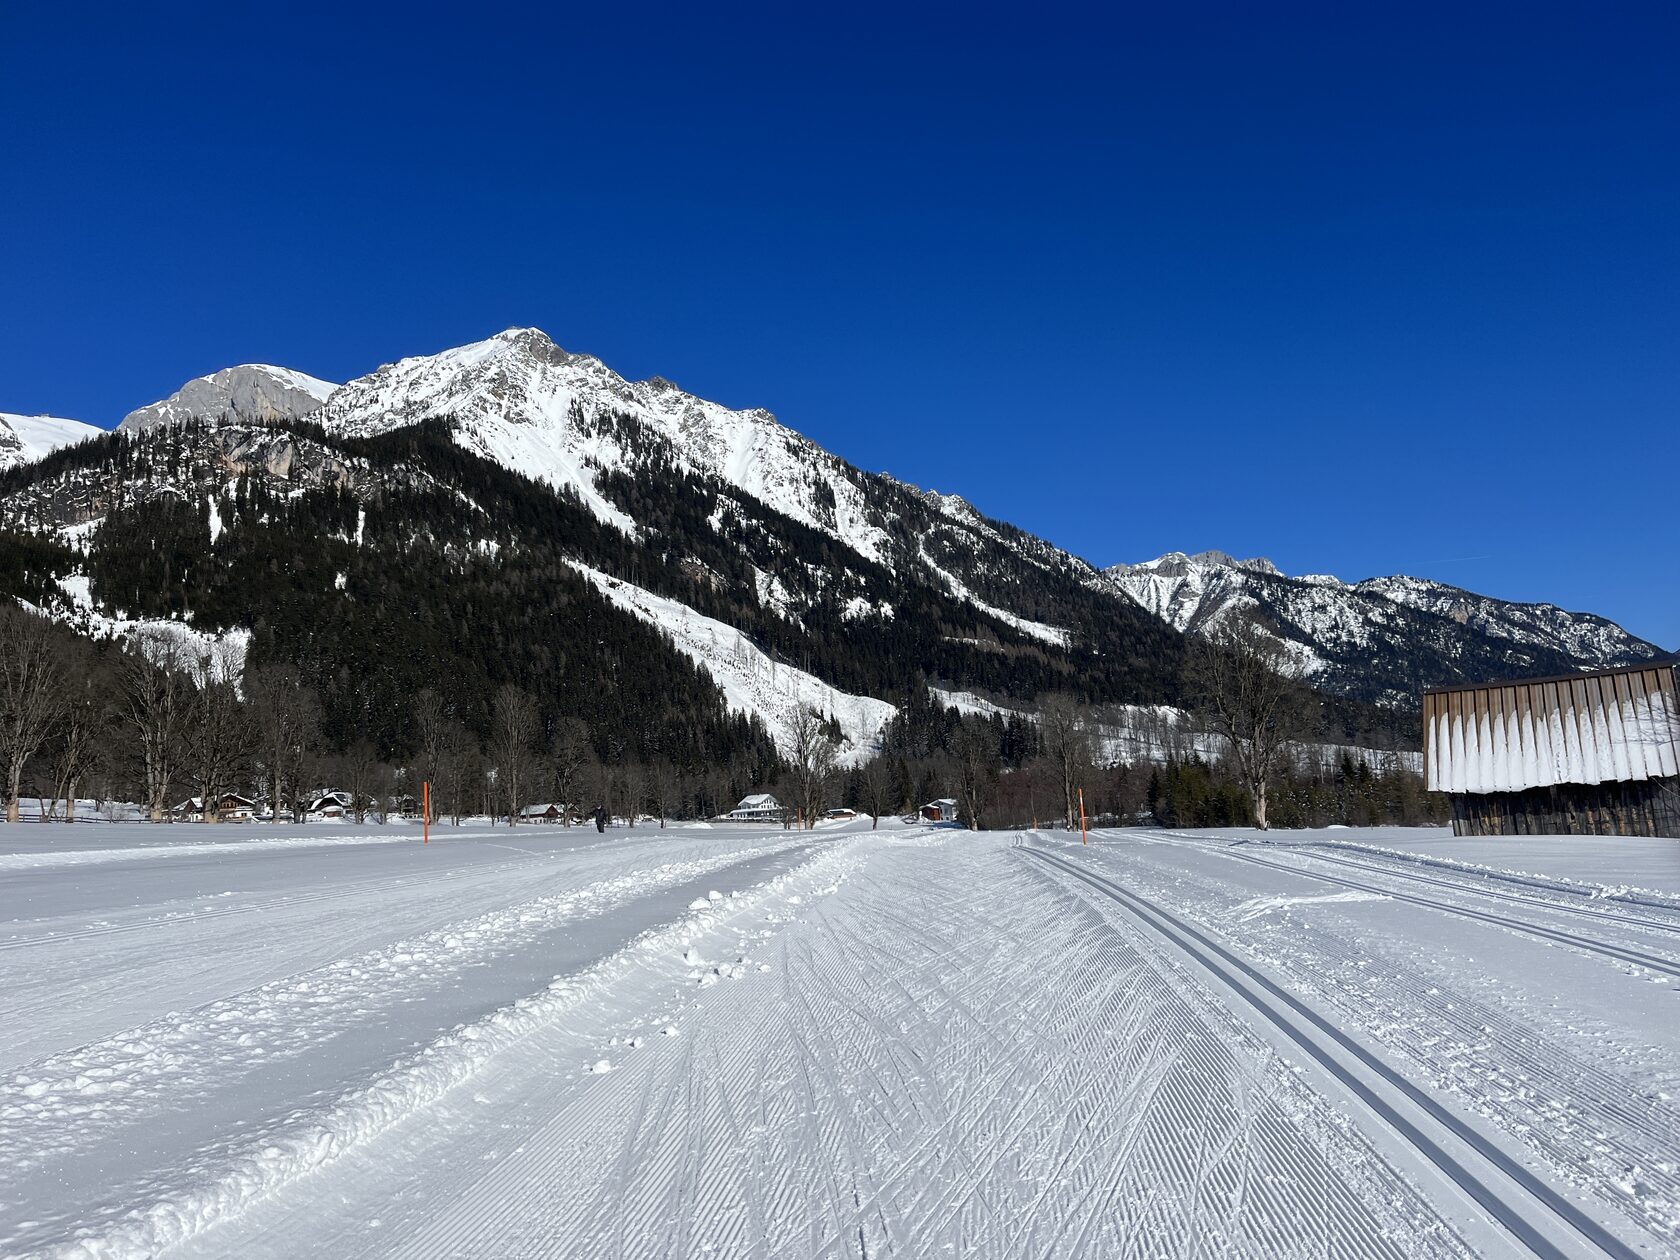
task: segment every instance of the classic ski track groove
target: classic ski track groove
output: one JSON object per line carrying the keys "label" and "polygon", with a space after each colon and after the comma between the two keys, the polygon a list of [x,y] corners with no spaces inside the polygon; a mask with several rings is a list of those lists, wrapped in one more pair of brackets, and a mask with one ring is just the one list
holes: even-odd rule
{"label": "classic ski track groove", "polygon": [[[1489,1183],[1489,1169],[1521,1189],[1523,1195],[1587,1243],[1616,1260],[1641,1260],[1641,1253],[1614,1235],[1430,1096],[1240,958],[1177,916],[1070,860],[1025,843],[1020,850],[1075,878],[1121,906],[1243,999],[1255,1013],[1278,1030],[1342,1084],[1374,1114],[1494,1217],[1514,1239],[1545,1260],[1567,1260],[1571,1254],[1530,1224],[1525,1204],[1513,1202]],[[1446,1130],[1488,1169],[1478,1171],[1448,1151],[1427,1129],[1431,1126]],[[1361,1078],[1359,1068],[1375,1076],[1403,1098],[1409,1109],[1390,1103]],[[1420,1119],[1404,1114],[1407,1109],[1422,1113]]]}
{"label": "classic ski track groove", "polygon": [[[1579,905],[1573,905],[1491,887],[1468,880],[1445,879],[1377,863],[1369,863],[1301,848],[1301,855],[1311,860],[1379,876],[1427,884],[1455,892],[1469,892],[1478,896],[1537,908],[1567,916],[1574,916],[1631,929],[1680,935],[1680,923],[1612,913]],[[1660,911],[1667,908],[1650,903],[1629,902],[1647,911]],[[1573,889],[1559,889],[1564,893],[1578,897],[1589,895]],[[1279,852],[1297,852],[1292,848],[1278,846]]]}
{"label": "classic ski track groove", "polygon": [[[1460,990],[1446,993],[1415,971],[1376,957],[1361,959],[1358,968],[1340,969],[1348,938],[1314,928],[1265,961],[1291,978],[1291,990],[1340,1013],[1388,1048],[1413,1061],[1416,1074],[1455,1094],[1469,1107],[1551,1164],[1560,1176],[1584,1192],[1618,1202],[1636,1219],[1649,1219],[1653,1204],[1641,1202],[1627,1183],[1633,1169],[1646,1192],[1662,1191],[1662,1210],[1668,1223],[1680,1220],[1680,1111],[1657,1090],[1631,1090],[1628,1080],[1555,1042],[1537,1038],[1526,1021]],[[1474,1047],[1471,1072],[1458,1057],[1440,1055],[1441,1033],[1455,1035],[1463,1047]],[[1653,1231],[1666,1240],[1674,1238],[1674,1226],[1658,1224]],[[1224,845],[1204,851],[1235,857]],[[1211,896],[1216,885],[1202,885]]]}
{"label": "classic ski track groove", "polygon": [[[1492,882],[1509,882],[1576,899],[1594,896],[1591,891],[1562,884],[1547,884],[1512,874],[1466,870],[1398,857],[1388,862],[1368,862],[1323,852],[1321,847],[1302,844],[1273,844],[1263,841],[1235,842],[1221,838],[1145,830],[1137,833],[1156,841],[1181,845],[1190,844],[1235,856],[1251,846],[1275,854],[1289,854],[1407,883],[1431,885],[1451,891],[1531,907],[1564,916],[1588,919],[1632,930],[1680,935],[1680,923],[1655,916],[1680,914],[1673,906],[1630,898],[1621,903],[1644,913],[1625,915],[1487,886]],[[1124,839],[1128,833],[1106,829],[1092,834]],[[1462,878],[1441,878],[1439,873],[1460,874]],[[1287,867],[1307,875],[1307,868]],[[1423,874],[1423,870],[1436,871],[1436,875]],[[1247,854],[1253,860],[1261,860],[1257,855]]]}
{"label": "classic ski track groove", "polygon": [[[1680,962],[1644,951],[1584,937],[1559,929],[1418,895],[1271,860],[1237,850],[1227,855],[1242,861],[1261,866],[1479,921],[1591,952],[1619,961],[1680,978]],[[1572,907],[1556,907],[1562,914],[1577,913]],[[1391,877],[1405,882],[1412,877],[1403,874]]]}
{"label": "classic ski track groove", "polygon": [[[1491,883],[1510,884],[1568,898],[1603,900],[1613,904],[1666,914],[1680,914],[1680,905],[1664,900],[1653,901],[1631,892],[1607,896],[1604,888],[1459,863],[1426,855],[1353,844],[1341,845],[1320,843],[1259,841],[1261,845],[1285,852],[1298,852],[1308,856],[1326,856],[1325,849],[1335,849],[1338,861],[1348,861],[1344,854],[1360,853],[1380,859],[1383,865],[1369,863],[1368,870],[1425,870],[1459,879],[1444,881],[1449,887],[1483,891],[1492,896],[1508,895],[1484,886]],[[1142,834],[1178,842],[1193,841],[1227,848],[1233,843],[1228,839],[1199,835],[1145,830]],[[1631,918],[1628,922],[1644,926],[1647,921]],[[1537,904],[1554,905],[1543,899],[1535,899]]]}
{"label": "classic ski track groove", "polygon": [[[997,930],[973,931],[969,889],[952,882],[942,893],[879,881],[861,892],[863,919],[814,904],[760,956],[774,962],[777,976],[705,989],[706,1013],[673,1045],[656,1037],[618,1071],[544,1106],[512,1159],[486,1164],[448,1211],[400,1237],[401,1254],[419,1258],[504,1254],[604,1257],[712,1254],[769,1257],[932,1253],[953,1248],[995,1255],[1314,1256],[1407,1260],[1421,1219],[1434,1256],[1466,1254],[1419,1194],[1392,1177],[1365,1135],[1341,1124],[1244,1023],[1215,1003],[1152,938],[1118,934],[1109,919],[1047,871],[1024,882],[1025,905]],[[1049,928],[1063,960],[1046,992],[1037,947]],[[989,858],[1004,873],[1018,860],[1001,849]],[[1386,1213],[1376,1218],[1368,1192],[1374,1183]],[[993,1197],[1011,1185],[1032,1188],[1020,1198]]]}

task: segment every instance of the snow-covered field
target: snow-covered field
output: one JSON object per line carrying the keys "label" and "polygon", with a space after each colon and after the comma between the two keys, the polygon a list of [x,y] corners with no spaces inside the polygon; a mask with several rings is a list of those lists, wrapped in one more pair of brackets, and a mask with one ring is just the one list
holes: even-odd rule
{"label": "snow-covered field", "polygon": [[1661,1256],[1680,1252],[1680,841],[1457,840],[1439,831],[1157,832],[975,834],[861,822],[805,833],[768,828],[444,828],[424,847],[408,828],[0,826],[0,1254],[110,1256],[1331,1256]]}

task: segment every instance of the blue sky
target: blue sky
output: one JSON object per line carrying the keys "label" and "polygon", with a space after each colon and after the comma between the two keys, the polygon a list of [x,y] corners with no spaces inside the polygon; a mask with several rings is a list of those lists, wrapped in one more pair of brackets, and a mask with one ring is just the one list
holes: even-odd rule
{"label": "blue sky", "polygon": [[532,325],[634,377],[658,374],[731,405],[761,405],[857,464],[952,492],[1101,564],[1211,547],[1270,557],[1288,572],[1415,573],[1493,594],[1601,612],[1669,648],[1679,647],[1680,170],[1680,8],[1599,3],[1570,6],[1153,5],[1116,8],[850,5],[818,18],[795,6],[387,8],[18,6],[1,37],[0,408],[109,423],[194,376],[240,361],[271,361],[337,380],[517,325]]}

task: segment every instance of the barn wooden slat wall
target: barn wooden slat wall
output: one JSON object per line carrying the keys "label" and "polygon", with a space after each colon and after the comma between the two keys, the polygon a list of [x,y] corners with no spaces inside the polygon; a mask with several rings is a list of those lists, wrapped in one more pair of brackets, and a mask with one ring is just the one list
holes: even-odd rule
{"label": "barn wooden slat wall", "polygon": [[1680,699],[1674,665],[1662,665],[1553,678],[1431,690],[1424,695],[1425,772],[1428,788],[1451,795],[1458,834],[1639,834],[1680,836]]}

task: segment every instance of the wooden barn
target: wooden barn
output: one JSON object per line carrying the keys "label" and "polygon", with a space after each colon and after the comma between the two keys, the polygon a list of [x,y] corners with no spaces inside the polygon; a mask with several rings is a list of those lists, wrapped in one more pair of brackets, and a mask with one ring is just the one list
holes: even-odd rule
{"label": "wooden barn", "polygon": [[1674,664],[1598,671],[1550,678],[1438,688],[1424,693],[1425,774],[1429,789],[1449,795],[1455,833],[1461,836],[1543,834],[1680,836],[1680,708]]}

